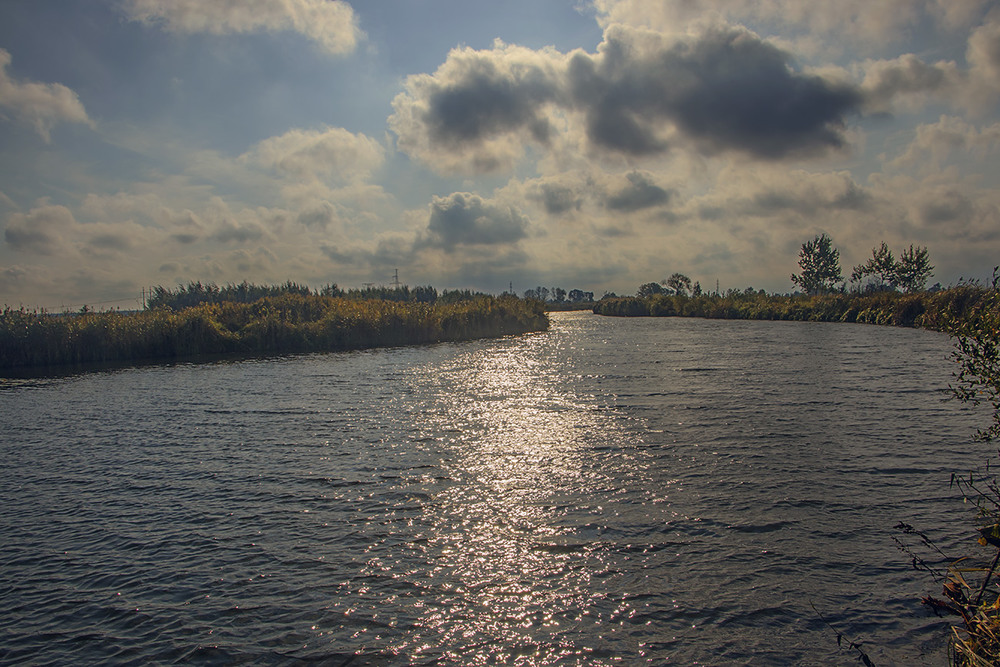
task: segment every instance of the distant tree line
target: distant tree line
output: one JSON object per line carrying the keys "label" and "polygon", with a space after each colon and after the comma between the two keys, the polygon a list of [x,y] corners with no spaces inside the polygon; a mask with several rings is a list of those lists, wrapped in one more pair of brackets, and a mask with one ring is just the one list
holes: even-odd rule
{"label": "distant tree line", "polygon": [[289,281],[279,285],[257,285],[246,281],[236,284],[219,285],[197,281],[171,289],[160,286],[152,287],[152,296],[146,301],[148,310],[162,307],[178,310],[204,304],[235,303],[252,303],[263,298],[290,295],[308,296],[313,295],[342,298],[359,301],[376,300],[409,303],[454,303],[486,295],[469,290],[446,290],[442,292],[431,286],[366,287],[359,289],[343,289],[334,284],[329,284],[316,290],[304,285]]}
{"label": "distant tree line", "polygon": [[536,300],[548,303],[560,304],[567,303],[575,304],[580,303],[588,303],[594,301],[594,293],[578,289],[574,289],[567,291],[560,287],[552,287],[551,289],[540,286],[524,291],[524,298]]}
{"label": "distant tree line", "polygon": [[[642,284],[637,291],[638,298],[646,298],[661,294],[685,296],[701,296],[703,292],[699,282],[692,283],[691,279],[686,275],[679,273],[673,273],[670,277],[660,281],[659,283],[653,282]],[[608,297],[614,297],[615,295],[609,293]]]}

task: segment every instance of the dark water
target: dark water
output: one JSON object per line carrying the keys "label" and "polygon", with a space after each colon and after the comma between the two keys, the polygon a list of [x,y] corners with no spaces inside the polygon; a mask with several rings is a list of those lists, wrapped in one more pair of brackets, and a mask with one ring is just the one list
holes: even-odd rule
{"label": "dark water", "polygon": [[0,392],[0,662],[7,664],[127,663],[424,665],[853,664],[857,654],[843,648],[819,615],[863,645],[877,665],[943,664],[946,626],[918,604],[938,587],[895,547],[892,526],[902,519],[927,531],[957,556],[974,547],[949,475],[980,465],[986,453],[969,438],[985,418],[942,398],[952,369],[949,338],[935,333],[857,325],[611,318],[557,313],[551,332],[495,341],[218,364],[150,367],[47,380],[8,381]]}

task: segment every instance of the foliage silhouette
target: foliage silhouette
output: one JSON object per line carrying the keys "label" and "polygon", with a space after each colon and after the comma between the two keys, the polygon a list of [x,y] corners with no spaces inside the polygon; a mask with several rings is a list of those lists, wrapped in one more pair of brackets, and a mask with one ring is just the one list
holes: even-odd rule
{"label": "foliage silhouette", "polygon": [[833,247],[831,238],[824,233],[803,244],[800,253],[799,265],[802,270],[800,274],[793,274],[790,279],[807,294],[816,294],[835,291],[837,284],[843,280],[839,261],[839,250]]}

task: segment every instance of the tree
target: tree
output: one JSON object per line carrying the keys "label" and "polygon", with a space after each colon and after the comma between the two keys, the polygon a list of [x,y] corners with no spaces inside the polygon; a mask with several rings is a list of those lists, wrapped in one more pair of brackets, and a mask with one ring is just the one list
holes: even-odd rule
{"label": "tree", "polygon": [[663,293],[663,288],[658,284],[654,282],[650,282],[640,286],[637,291],[637,296],[640,298],[647,298],[657,294]]}
{"label": "tree", "polygon": [[662,283],[679,295],[684,296],[691,290],[692,282],[690,278],[680,273],[674,273]]}
{"label": "tree", "polygon": [[555,303],[563,303],[566,299],[566,290],[560,287],[553,287],[551,291],[552,294],[552,298]]}
{"label": "tree", "polygon": [[918,292],[924,289],[927,279],[932,275],[933,267],[929,262],[929,256],[927,248],[915,247],[911,244],[908,250],[901,252],[897,268],[897,284],[907,292]]}
{"label": "tree", "polygon": [[885,242],[882,242],[880,246],[873,249],[871,258],[865,263],[854,267],[850,281],[860,283],[867,277],[871,277],[875,280],[869,281],[868,290],[876,290],[895,289],[899,279],[899,265]]}
{"label": "tree", "polygon": [[692,297],[698,297],[702,296],[703,292],[701,287],[700,282],[696,281],[693,286],[692,291]]}
{"label": "tree", "polygon": [[802,270],[800,275],[792,274],[791,280],[805,292],[811,294],[835,291],[837,283],[843,281],[839,260],[839,250],[833,247],[831,238],[824,233],[803,244],[800,253],[799,265]]}

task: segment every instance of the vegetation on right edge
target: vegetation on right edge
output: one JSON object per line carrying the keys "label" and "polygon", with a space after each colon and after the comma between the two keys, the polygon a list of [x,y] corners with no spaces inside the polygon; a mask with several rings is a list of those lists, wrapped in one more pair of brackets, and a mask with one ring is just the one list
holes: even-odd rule
{"label": "vegetation on right edge", "polygon": [[[944,600],[928,596],[923,601],[934,609],[959,616],[962,624],[953,626],[949,655],[950,663],[957,666],[983,666],[1000,664],[1000,591],[998,587],[997,568],[1000,563],[1000,484],[987,465],[986,473],[953,479],[978,509],[979,544],[993,550],[988,565],[973,566],[963,559],[950,566],[944,580]],[[954,357],[959,366],[951,392],[960,400],[974,405],[987,404],[992,408],[991,422],[977,433],[976,439],[989,444],[1000,437],[1000,280],[995,269],[992,284],[963,316],[951,318],[944,322],[944,329],[954,337],[956,346]]]}

